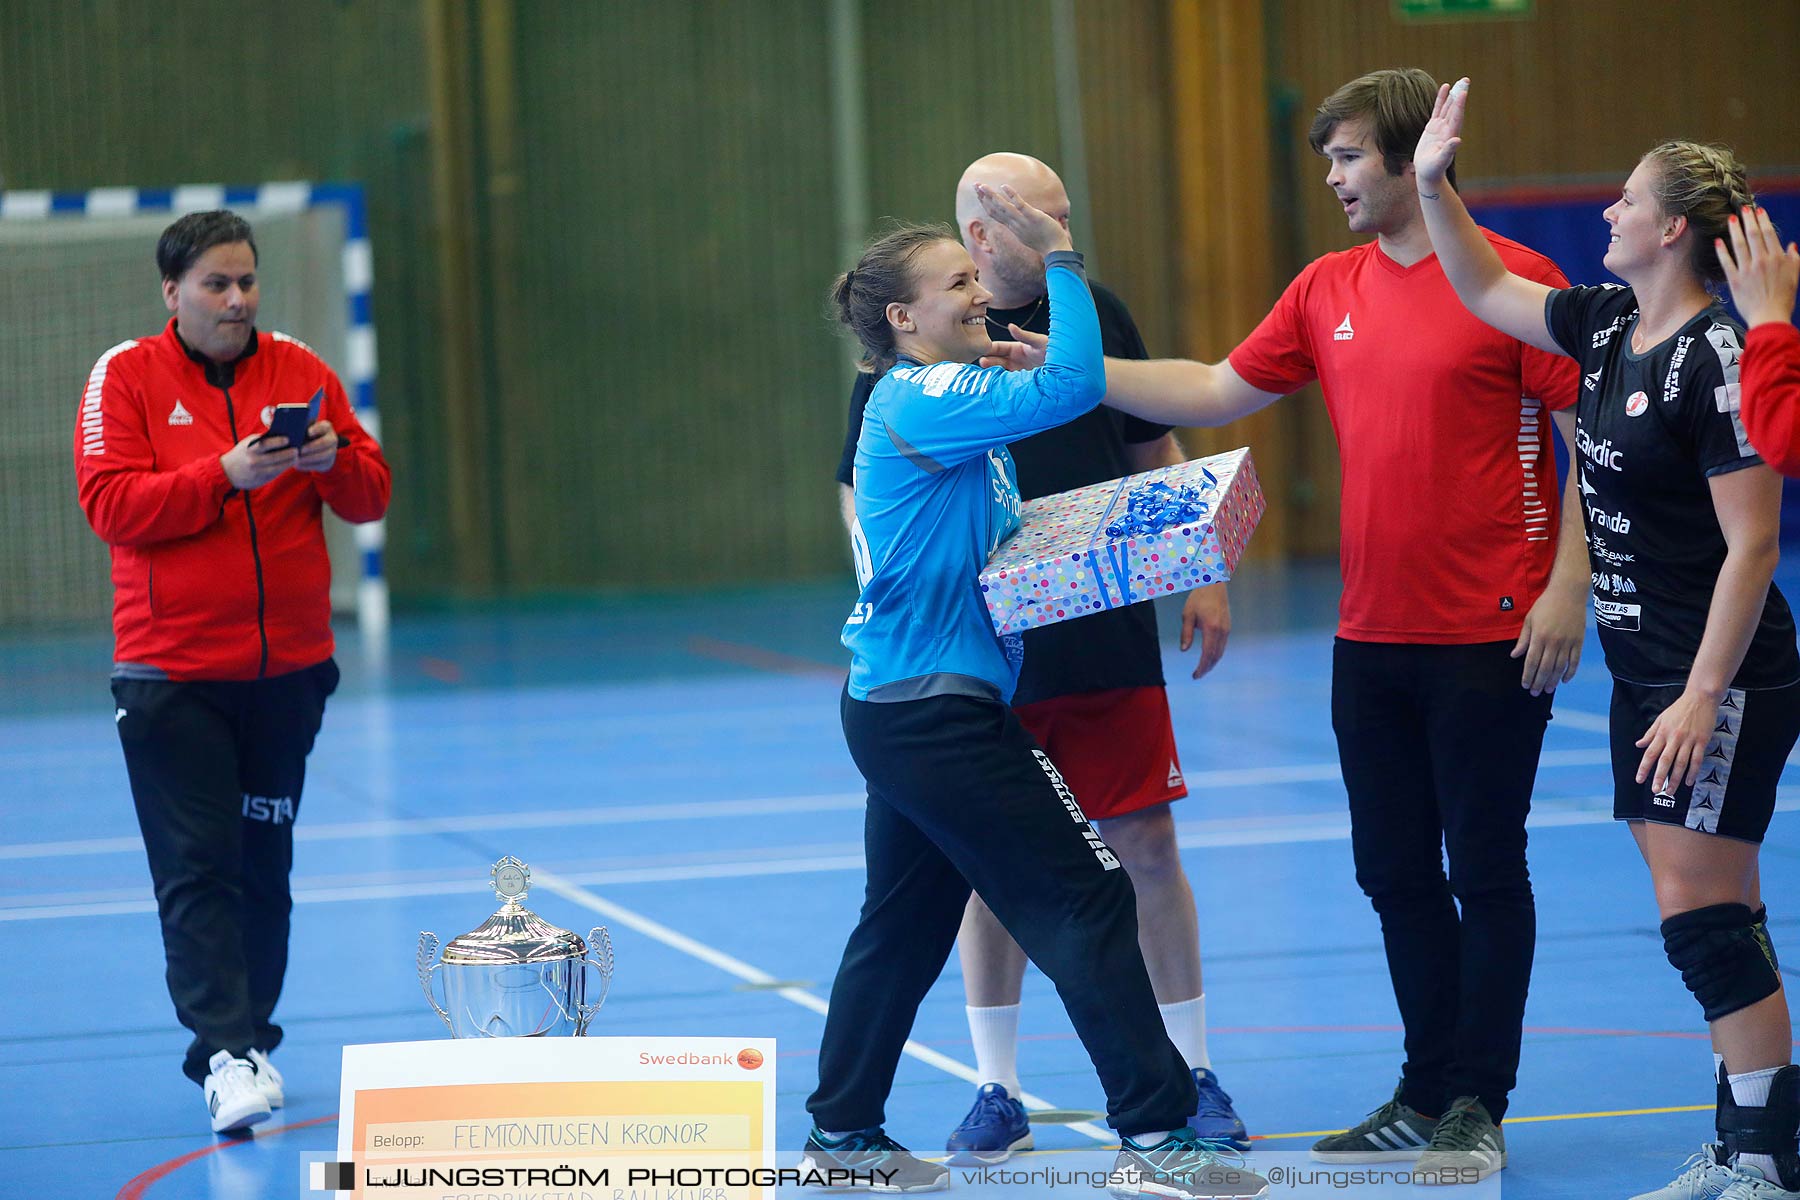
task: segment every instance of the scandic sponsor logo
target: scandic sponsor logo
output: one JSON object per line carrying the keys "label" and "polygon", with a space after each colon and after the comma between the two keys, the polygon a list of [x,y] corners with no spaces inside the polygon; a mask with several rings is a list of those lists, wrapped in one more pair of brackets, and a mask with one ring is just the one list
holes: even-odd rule
{"label": "scandic sponsor logo", "polygon": [[1623,452],[1614,448],[1611,439],[1595,441],[1586,430],[1578,427],[1576,440],[1577,450],[1590,461],[1597,465],[1616,471],[1622,470]]}

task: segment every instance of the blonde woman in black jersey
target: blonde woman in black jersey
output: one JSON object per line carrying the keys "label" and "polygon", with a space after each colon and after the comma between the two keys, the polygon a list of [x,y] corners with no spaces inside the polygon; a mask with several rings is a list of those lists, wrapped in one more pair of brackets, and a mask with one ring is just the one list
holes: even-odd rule
{"label": "blonde woman in black jersey", "polygon": [[1752,200],[1742,165],[1724,148],[1680,141],[1659,144],[1641,159],[1603,216],[1607,226],[1606,267],[1629,286],[1553,289],[1508,273],[1480,235],[1445,174],[1459,145],[1469,81],[1443,88],[1414,158],[1422,206],[1435,250],[1460,299],[1482,320],[1526,342],[1578,359],[1583,378],[1573,466],[1580,474],[1597,621],[1613,683],[1614,816],[1628,822],[1652,876],[1667,956],[1701,1005],[1713,1041],[1718,1141],[1705,1144],[1654,1200],[1800,1200],[1800,1068],[1791,1065],[1792,1026],[1761,899],[1758,857],[1783,765],[1800,732],[1800,662],[1791,610],[1771,581],[1779,553],[1780,481],[1751,448],[1738,414],[1738,365],[1743,331],[1714,294],[1724,275],[1714,245]]}

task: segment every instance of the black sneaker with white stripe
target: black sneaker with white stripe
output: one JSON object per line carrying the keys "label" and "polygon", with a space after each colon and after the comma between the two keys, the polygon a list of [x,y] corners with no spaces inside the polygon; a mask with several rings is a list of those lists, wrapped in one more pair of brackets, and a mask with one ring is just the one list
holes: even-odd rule
{"label": "black sneaker with white stripe", "polygon": [[940,1164],[916,1157],[878,1127],[832,1137],[814,1127],[809,1135],[800,1165],[802,1171],[811,1170],[827,1176],[834,1171],[851,1171],[862,1177],[860,1181],[826,1185],[832,1191],[865,1191],[879,1193],[914,1193],[946,1190],[950,1184],[950,1170]]}
{"label": "black sneaker with white stripe", "polygon": [[1479,1182],[1506,1166],[1506,1152],[1503,1132],[1493,1121],[1484,1105],[1474,1096],[1456,1098],[1437,1124],[1428,1147],[1418,1160],[1413,1172],[1415,1183],[1459,1184]]}
{"label": "black sneaker with white stripe", "polygon": [[1372,1112],[1360,1123],[1348,1130],[1322,1138],[1312,1146],[1311,1157],[1318,1161],[1337,1164],[1412,1161],[1418,1159],[1430,1142],[1438,1124],[1438,1119],[1422,1115],[1401,1100],[1403,1085],[1396,1087],[1393,1098]]}

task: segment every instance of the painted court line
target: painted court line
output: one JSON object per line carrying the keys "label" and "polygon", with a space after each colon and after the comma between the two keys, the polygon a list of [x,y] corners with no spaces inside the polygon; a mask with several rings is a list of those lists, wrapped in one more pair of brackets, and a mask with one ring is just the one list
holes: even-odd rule
{"label": "painted court line", "polygon": [[257,1130],[254,1138],[235,1138],[220,1140],[147,1169],[128,1181],[117,1194],[116,1200],[139,1200],[153,1184],[182,1167],[213,1154],[264,1141],[281,1134],[337,1120],[338,1113],[328,1115],[290,1124]]}
{"label": "painted court line", "polygon": [[[777,985],[780,981],[773,975],[632,910],[608,901],[563,876],[534,869],[532,882],[615,923],[622,925],[749,983],[767,987],[775,995],[823,1017],[829,1008],[826,1001],[807,989]],[[974,1068],[909,1038],[902,1048],[904,1054],[976,1086],[981,1082]],[[1087,1121],[1065,1126],[1103,1143],[1117,1141],[1114,1133]],[[1033,1094],[1023,1091],[1018,1099],[1030,1110],[1043,1111],[1059,1107]]]}
{"label": "painted court line", "polygon": [[[801,796],[664,802],[591,808],[500,812],[448,817],[406,817],[366,821],[295,825],[295,841],[312,842],[545,828],[718,819],[861,809],[865,799],[861,792]],[[1335,761],[1188,772],[1186,778],[1191,790],[1315,782],[1332,783],[1341,780],[1339,764]],[[138,836],[111,837],[0,845],[0,861],[141,852],[142,842]],[[1555,769],[1599,765],[1611,761],[1604,750],[1544,751],[1539,767]]]}
{"label": "painted court line", "polygon": [[[573,872],[562,877],[574,886],[608,886],[862,870],[865,863],[859,847],[844,844],[828,846],[767,847],[752,859]],[[1281,819],[1240,818],[1177,823],[1177,846],[1184,849],[1260,846],[1348,840],[1348,816],[1330,814]],[[141,887],[65,893],[49,905],[36,893],[25,902],[0,901],[0,922],[154,913],[155,905]],[[488,885],[463,875],[438,879],[377,880],[361,884],[341,886],[296,878],[292,898],[301,904],[402,899],[428,896],[484,893]],[[1612,824],[1608,797],[1595,797],[1564,809],[1543,808],[1533,813],[1526,824],[1534,829]],[[1780,788],[1776,812],[1800,811],[1800,785]]]}

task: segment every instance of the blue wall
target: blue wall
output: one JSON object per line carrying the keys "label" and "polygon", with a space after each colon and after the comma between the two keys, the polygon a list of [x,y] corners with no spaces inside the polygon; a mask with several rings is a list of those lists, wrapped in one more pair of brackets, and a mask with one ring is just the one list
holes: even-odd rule
{"label": "blue wall", "polygon": [[[1585,192],[1577,198],[1539,198],[1471,203],[1471,212],[1481,224],[1554,259],[1574,284],[1620,282],[1602,266],[1609,231],[1600,214],[1613,197]],[[1759,200],[1789,241],[1800,233],[1800,188],[1759,193]],[[1800,545],[1800,482],[1790,480],[1784,490],[1782,541],[1789,547]]]}

